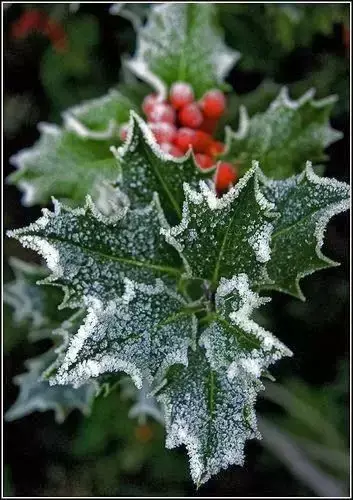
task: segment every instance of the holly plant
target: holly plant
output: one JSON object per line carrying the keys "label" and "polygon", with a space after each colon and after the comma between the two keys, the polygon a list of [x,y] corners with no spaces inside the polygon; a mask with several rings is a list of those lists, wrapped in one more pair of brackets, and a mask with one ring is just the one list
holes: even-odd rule
{"label": "holly plant", "polygon": [[[103,390],[112,390],[123,373],[151,400],[150,406],[141,403],[137,408],[160,408],[159,419],[165,423],[167,448],[186,445],[192,478],[198,486],[226,467],[244,464],[244,447],[247,440],[260,437],[256,422],[255,401],[271,365],[295,351],[295,342],[289,346],[254,321],[252,313],[269,301],[268,290],[276,290],[304,300],[299,280],[315,271],[338,264],[322,253],[326,225],[334,215],[349,208],[349,187],[344,183],[322,176],[326,147],[342,137],[328,122],[335,99],[334,95],[317,101],[311,88],[299,100],[292,100],[284,87],[266,111],[249,117],[245,108],[240,108],[239,130],[222,130],[217,126],[227,106],[225,77],[241,55],[226,46],[217,22],[217,3],[169,3],[152,5],[147,22],[138,29],[136,54],[124,62],[127,81],[98,99],[85,102],[63,112],[63,126],[41,123],[38,143],[12,157],[16,170],[8,179],[22,191],[24,206],[53,202],[53,209],[43,208],[42,216],[27,227],[13,230],[7,234],[44,257],[48,271],[17,264],[16,281],[7,285],[7,296],[17,318],[24,303],[31,332],[37,328],[54,341],[51,351],[28,365],[29,373],[18,378],[20,397],[8,414],[10,419],[34,410],[55,408],[60,421],[74,406],[85,410]],[[64,292],[58,301],[58,287]]]}

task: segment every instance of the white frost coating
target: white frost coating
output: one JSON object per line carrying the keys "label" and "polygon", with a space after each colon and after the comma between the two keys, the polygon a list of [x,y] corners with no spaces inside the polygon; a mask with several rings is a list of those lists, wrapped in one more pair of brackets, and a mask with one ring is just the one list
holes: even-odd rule
{"label": "white frost coating", "polygon": [[79,136],[86,139],[87,138],[106,140],[112,138],[116,135],[117,131],[117,124],[114,119],[110,119],[106,129],[101,131],[93,131],[88,128],[83,124],[73,115],[68,112],[66,112],[64,116],[65,118],[65,125],[66,129],[71,131],[75,133]]}
{"label": "white frost coating", "polygon": [[144,285],[125,279],[125,290],[122,297],[105,303],[94,297],[85,297],[88,313],[83,324],[71,339],[70,344],[51,383],[56,384],[72,384],[77,387],[86,381],[107,372],[124,371],[130,375],[139,389],[142,384],[142,380],[146,379],[150,382],[161,379],[165,371],[170,365],[178,363],[187,365],[187,348],[194,343],[197,325],[192,314],[180,314],[186,302],[175,292],[167,287],[161,280],[157,279],[154,285]]}
{"label": "white frost coating", "polygon": [[[161,231],[167,242],[178,251],[185,265],[188,276],[192,275],[199,278],[218,281],[219,277],[226,275],[238,268],[240,272],[253,273],[252,277],[260,282],[267,278],[264,263],[270,259],[270,239],[273,226],[267,219],[272,218],[276,215],[270,211],[276,206],[267,200],[260,192],[257,179],[258,165],[255,161],[252,167],[229,192],[219,199],[211,188],[204,181],[199,182],[199,192],[186,183],[184,185],[185,200],[183,206],[182,218],[179,224],[169,229]],[[250,214],[245,214],[241,203],[248,203],[240,196],[247,185],[253,201]],[[250,189],[248,185],[252,181]]]}
{"label": "white frost coating", "polygon": [[99,212],[102,215],[106,217],[105,222],[109,223],[111,217],[121,212],[125,212],[129,207],[130,204],[128,196],[124,193],[119,188],[115,187],[109,182],[103,179],[103,180],[98,182],[93,186],[92,195],[95,207]]}
{"label": "white frost coating", "polygon": [[292,100],[289,96],[289,92],[287,87],[283,87],[280,91],[278,96],[270,105],[269,109],[274,110],[278,108],[283,106],[294,110],[298,109],[313,98],[316,92],[316,91],[313,87],[307,91],[297,100]]}
{"label": "white frost coating", "polygon": [[[81,137],[85,139],[89,138],[97,140],[106,140],[116,136],[118,129],[118,123],[115,117],[115,105],[119,103],[121,107],[123,104],[127,110],[131,107],[131,101],[115,89],[110,89],[106,95],[98,98],[85,101],[76,106],[70,108],[62,113],[65,128],[72,131]],[[107,122],[104,130],[93,130],[83,122],[85,119],[94,113],[100,118],[102,122]]]}
{"label": "white frost coating", "polygon": [[[316,271],[319,267],[311,262],[318,262],[317,257],[329,266],[338,264],[322,254],[322,248],[326,226],[331,217],[349,208],[350,190],[348,185],[335,179],[316,176],[311,164],[307,161],[305,170],[301,174],[282,181],[274,181],[263,176],[262,182],[265,195],[277,204],[281,213],[280,217],[275,225],[274,238],[279,233],[275,252],[272,256],[273,261],[276,262],[276,267],[269,267],[269,273],[273,280],[271,287],[283,292],[294,294],[304,301],[305,299],[299,285],[300,279]],[[296,230],[298,234],[298,243],[294,244]],[[286,258],[282,257],[285,248]],[[302,237],[306,232],[307,238]],[[291,274],[287,275],[290,268]],[[290,232],[286,231],[290,227]]]}
{"label": "white frost coating", "polygon": [[268,366],[284,356],[291,356],[292,352],[274,336],[249,318],[254,310],[263,304],[267,303],[270,299],[266,297],[261,297],[250,289],[249,277],[245,274],[239,274],[228,280],[223,278],[221,280],[215,296],[216,308],[215,319],[201,335],[199,343],[206,348],[206,355],[212,367],[218,371],[226,367],[228,377],[231,381],[235,377],[245,373],[252,377],[259,378],[261,374]]}
{"label": "white frost coating", "polygon": [[249,116],[246,108],[243,104],[239,108],[239,121],[238,130],[234,131],[228,126],[225,127],[225,149],[223,154],[226,155],[230,152],[231,144],[233,139],[240,140],[245,139],[247,135],[249,130],[250,122]]}
{"label": "white frost coating", "polygon": [[46,274],[41,266],[27,263],[13,257],[8,261],[15,275],[14,281],[4,284],[4,303],[8,304],[13,308],[12,317],[15,322],[20,323],[25,320],[29,321],[33,330],[37,331],[47,325],[49,321],[45,314],[42,297],[42,290],[33,283],[40,278],[44,278]]}
{"label": "white frost coating", "polygon": [[270,246],[271,242],[271,236],[274,228],[273,224],[266,222],[265,221],[260,231],[254,232],[252,236],[248,239],[250,245],[253,249],[255,253],[256,257],[258,261],[264,263],[269,261],[271,257],[271,250]]}
{"label": "white frost coating", "polygon": [[162,101],[166,99],[168,94],[167,87],[163,81],[159,78],[154,73],[150,71],[148,66],[145,61],[134,59],[126,60],[126,66],[132,71],[140,78],[144,81],[152,86],[155,90],[157,94],[159,99]]}
{"label": "white frost coating", "polygon": [[177,158],[165,152],[161,149],[148,125],[146,123],[135,111],[131,110],[129,123],[127,137],[123,145],[118,148],[112,147],[110,148],[117,159],[122,159],[126,153],[135,151],[136,145],[134,142],[134,127],[138,126],[142,133],[145,141],[157,158],[163,161],[172,161],[176,164],[184,163],[186,159],[190,156],[191,150],[190,150],[183,156]]}
{"label": "white frost coating", "polygon": [[167,434],[166,447],[172,448],[185,444],[189,457],[191,474],[194,481],[198,486],[204,483],[213,475],[233,464],[242,465],[244,461],[244,447],[246,440],[260,437],[256,424],[256,419],[254,407],[257,391],[263,388],[261,384],[247,377],[239,376],[232,384],[225,376],[218,372],[212,372],[201,352],[191,356],[188,368],[177,369],[157,398],[162,404],[164,408]]}
{"label": "white frost coating", "polygon": [[[208,71],[212,68],[212,75],[205,75],[221,84],[226,74],[239,58],[240,54],[225,46],[218,33],[214,28],[210,18],[212,14],[210,7],[200,4],[198,14],[200,18],[191,28],[188,24],[187,4],[162,4],[160,5],[152,6],[147,24],[139,30],[136,54],[129,62],[129,67],[141,78],[152,85],[164,99],[167,95],[167,87],[163,81],[163,73],[168,66],[168,61],[172,61],[182,56],[182,52],[190,50],[190,42],[187,46],[190,28],[194,30],[194,35],[193,39],[197,40],[197,49],[200,53],[198,60],[193,59],[194,65],[201,65],[201,76],[199,71],[195,73],[202,79],[204,70],[203,59],[207,60],[206,66]],[[150,69],[156,62],[165,61],[166,67],[161,70],[162,76],[154,74]],[[198,30],[198,26],[202,26],[202,30]],[[197,81],[189,82],[196,85]]]}

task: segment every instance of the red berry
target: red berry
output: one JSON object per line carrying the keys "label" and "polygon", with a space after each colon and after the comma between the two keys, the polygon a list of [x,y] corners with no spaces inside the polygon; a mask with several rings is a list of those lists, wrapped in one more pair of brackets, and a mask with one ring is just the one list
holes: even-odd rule
{"label": "red berry", "polygon": [[230,163],[220,162],[217,169],[215,177],[215,185],[217,193],[220,194],[228,190],[231,185],[235,183],[238,178],[238,174],[235,166]]}
{"label": "red berry", "polygon": [[214,164],[214,162],[212,158],[208,155],[198,153],[195,155],[195,159],[197,164],[199,168],[203,169],[207,169],[211,168]]}
{"label": "red berry", "polygon": [[182,126],[187,127],[194,128],[198,128],[202,124],[203,118],[202,114],[199,108],[196,103],[190,103],[182,108],[179,112],[179,120]]}
{"label": "red berry", "polygon": [[206,153],[208,149],[212,143],[212,136],[209,134],[200,130],[196,130],[195,133],[192,144],[193,149],[195,153]]}
{"label": "red berry", "polygon": [[142,104],[142,109],[145,114],[145,115],[149,115],[149,114],[154,106],[159,102],[161,102],[159,96],[156,94],[150,94],[146,96],[145,97]]}
{"label": "red berry", "polygon": [[183,152],[178,148],[172,144],[165,142],[161,144],[160,147],[164,152],[176,157],[180,157],[183,156]]}
{"label": "red berry", "polygon": [[215,131],[217,127],[218,123],[218,119],[204,117],[203,121],[200,127],[200,131],[201,130],[208,133],[212,135]]}
{"label": "red berry", "polygon": [[30,10],[23,13],[19,19],[13,23],[11,30],[11,36],[16,39],[19,38],[23,38],[27,36],[31,32],[35,30],[40,31],[42,30],[42,24],[45,17],[40,11],[34,10]]}
{"label": "red berry", "polygon": [[172,86],[170,92],[170,102],[173,107],[178,110],[184,106],[193,102],[194,100],[194,93],[192,88],[190,84],[183,82],[175,82]]}
{"label": "red berry", "polygon": [[224,113],[226,105],[225,95],[219,90],[215,89],[209,91],[205,93],[201,100],[200,106],[205,117],[210,118],[216,119],[220,117]]}
{"label": "red berry", "polygon": [[121,140],[124,141],[126,140],[128,131],[129,123],[126,123],[121,125],[119,131],[119,135]]}
{"label": "red berry", "polygon": [[213,141],[209,146],[207,152],[209,155],[214,156],[218,155],[224,152],[225,146],[222,142],[218,141]]}
{"label": "red berry", "polygon": [[195,131],[189,128],[183,127],[179,129],[178,128],[174,141],[175,145],[182,151],[185,153],[189,148],[189,147],[193,145],[193,139],[195,135]]}
{"label": "red berry", "polygon": [[164,143],[170,143],[174,141],[176,134],[176,127],[170,123],[162,122],[158,122],[160,123],[149,123],[149,127],[153,133],[156,139],[156,140],[159,144]]}
{"label": "red berry", "polygon": [[164,122],[173,124],[175,121],[175,112],[173,108],[169,105],[164,103],[156,103],[148,114],[148,117],[150,121],[155,123],[160,122]]}

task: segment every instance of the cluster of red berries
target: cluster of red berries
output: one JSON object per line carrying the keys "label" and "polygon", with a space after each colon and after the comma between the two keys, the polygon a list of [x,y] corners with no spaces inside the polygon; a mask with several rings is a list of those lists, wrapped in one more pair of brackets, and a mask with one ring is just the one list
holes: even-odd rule
{"label": "cluster of red berries", "polygon": [[[155,94],[149,94],[145,98],[141,107],[147,118],[147,122],[157,142],[162,150],[177,158],[182,156],[192,147],[196,162],[200,169],[209,169],[216,166],[218,155],[224,151],[224,143],[215,140],[212,136],[216,129],[219,120],[226,108],[226,100],[224,94],[219,90],[211,90],[205,93],[199,101],[195,101],[193,89],[187,82],[176,82],[171,86],[168,103]],[[225,192],[238,178],[237,168],[232,164],[225,162],[218,162],[215,178],[215,186],[218,194]],[[120,133],[121,139],[125,140],[127,132],[127,125],[122,125]]]}
{"label": "cluster of red berries", "polygon": [[50,17],[43,11],[33,9],[25,11],[12,25],[11,30],[11,38],[18,39],[26,38],[30,34],[34,32],[47,36],[55,49],[59,52],[64,52],[68,50],[68,38],[62,25]]}

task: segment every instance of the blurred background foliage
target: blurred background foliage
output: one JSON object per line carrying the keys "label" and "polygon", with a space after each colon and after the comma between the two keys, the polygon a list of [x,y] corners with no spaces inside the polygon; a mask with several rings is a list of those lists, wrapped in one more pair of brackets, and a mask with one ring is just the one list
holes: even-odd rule
{"label": "blurred background foliage", "polygon": [[[272,302],[261,309],[258,320],[276,333],[295,353],[294,358],[280,362],[274,370],[278,382],[266,382],[267,389],[258,402],[259,423],[265,436],[261,442],[248,442],[245,466],[224,471],[197,492],[189,479],[187,460],[182,450],[165,450],[163,426],[149,417],[143,420],[130,417],[133,398],[120,383],[107,395],[99,395],[88,418],[74,410],[60,427],[55,422],[53,412],[35,413],[5,424],[5,443],[4,494],[18,496],[309,496],[347,495],[349,478],[349,348],[348,215],[339,215],[329,225],[326,237],[326,253],[343,264],[338,268],[329,269],[304,280],[303,287],[307,299],[305,303],[274,293]],[[122,80],[121,58],[135,49],[135,26],[144,19],[150,4],[92,4],[49,4],[8,4],[4,10],[4,178],[13,170],[7,159],[20,149],[31,146],[38,136],[36,124],[39,120],[60,122],[60,112],[82,100],[99,96]],[[287,84],[293,97],[297,97],[310,87],[317,88],[317,98],[336,93],[339,99],[333,111],[332,126],[346,134],[344,138],[331,146],[326,174],[348,182],[349,175],[349,4],[233,4],[219,4],[219,12],[227,43],[243,54],[227,80],[233,90],[229,98],[227,122],[237,127],[239,104],[246,104],[250,115],[265,110],[283,84]],[[24,371],[24,362],[51,347],[49,339],[34,336],[30,343],[28,317],[15,322],[11,306],[4,304],[4,337],[5,411],[13,404],[18,392],[11,378]],[[20,227],[34,220],[40,213],[39,207],[22,209],[19,192],[12,186],[5,186],[4,220],[6,228]],[[4,282],[15,279],[8,263],[10,256],[39,263],[38,258],[12,240],[4,240]],[[143,88],[125,82],[125,87],[137,101],[143,97]],[[51,19],[53,29],[48,33],[38,19]]]}

